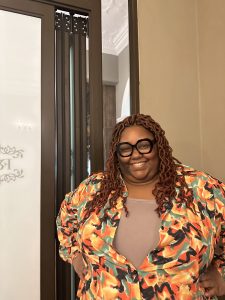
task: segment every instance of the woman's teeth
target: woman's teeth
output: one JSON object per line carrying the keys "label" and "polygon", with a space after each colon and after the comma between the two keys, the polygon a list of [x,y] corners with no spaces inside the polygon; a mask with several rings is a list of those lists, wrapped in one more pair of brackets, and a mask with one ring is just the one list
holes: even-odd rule
{"label": "woman's teeth", "polygon": [[145,163],[144,162],[141,162],[137,163],[133,163],[133,166],[137,167],[141,167],[144,166]]}

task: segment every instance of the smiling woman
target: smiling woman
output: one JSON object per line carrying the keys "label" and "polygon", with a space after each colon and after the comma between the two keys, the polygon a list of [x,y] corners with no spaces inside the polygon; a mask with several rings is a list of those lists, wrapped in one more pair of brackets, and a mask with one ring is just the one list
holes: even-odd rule
{"label": "smiling woman", "polygon": [[112,300],[121,299],[129,300],[170,299],[203,299],[207,296],[225,295],[224,267],[225,263],[225,248],[218,249],[220,244],[225,245],[225,185],[218,180],[205,173],[184,165],[172,156],[172,150],[165,136],[164,130],[149,115],[136,114],[126,118],[115,126],[106,167],[106,171],[94,174],[82,182],[77,189],[68,194],[63,202],[57,219],[58,233],[60,244],[60,256],[66,261],[72,264],[81,278],[78,294],[79,299],[90,299],[97,300],[108,299]]}

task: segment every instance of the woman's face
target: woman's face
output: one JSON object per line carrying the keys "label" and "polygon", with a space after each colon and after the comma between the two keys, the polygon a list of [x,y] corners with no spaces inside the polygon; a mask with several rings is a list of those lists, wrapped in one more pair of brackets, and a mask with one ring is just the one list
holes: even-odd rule
{"label": "woman's face", "polygon": [[[151,152],[146,154],[142,154],[138,152],[136,148],[133,148],[133,152],[131,156],[127,157],[122,157],[117,153],[120,169],[123,177],[125,181],[131,184],[142,184],[155,181],[158,177],[159,163],[157,144],[154,144]],[[129,144],[135,145],[139,139],[146,139],[154,140],[153,134],[143,127],[135,125],[130,127],[125,128],[121,135],[119,143],[126,142],[131,143]]]}

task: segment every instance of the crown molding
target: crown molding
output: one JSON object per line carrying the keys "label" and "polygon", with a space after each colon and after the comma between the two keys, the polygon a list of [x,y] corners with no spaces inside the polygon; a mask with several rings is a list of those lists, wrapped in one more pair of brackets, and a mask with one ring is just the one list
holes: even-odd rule
{"label": "crown molding", "polygon": [[128,30],[128,22],[121,30],[115,37],[113,43],[114,41],[115,52],[116,52],[118,56],[128,44],[129,43]]}
{"label": "crown molding", "polygon": [[128,22],[128,5],[127,0],[102,0],[102,52],[105,53],[118,56],[124,48],[128,45],[129,41]]}
{"label": "crown molding", "polygon": [[[129,37],[128,28],[128,24],[124,24],[124,25],[116,35],[112,34],[110,35],[109,33],[108,35],[105,33],[105,38],[103,38],[102,43],[102,52],[105,53],[109,54],[116,55],[118,56],[129,43]],[[107,35],[108,37],[106,38]]]}

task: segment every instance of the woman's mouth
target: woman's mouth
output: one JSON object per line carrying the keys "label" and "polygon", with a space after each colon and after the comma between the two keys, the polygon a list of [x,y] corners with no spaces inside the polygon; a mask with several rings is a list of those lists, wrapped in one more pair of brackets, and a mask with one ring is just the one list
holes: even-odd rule
{"label": "woman's mouth", "polygon": [[138,169],[144,167],[146,163],[144,162],[135,162],[137,163],[133,163],[131,164],[133,168]]}

